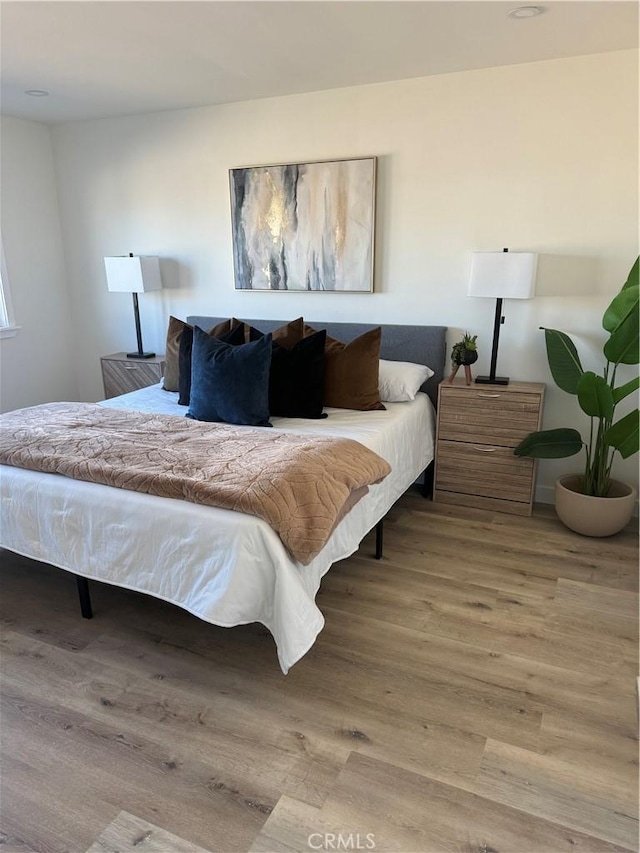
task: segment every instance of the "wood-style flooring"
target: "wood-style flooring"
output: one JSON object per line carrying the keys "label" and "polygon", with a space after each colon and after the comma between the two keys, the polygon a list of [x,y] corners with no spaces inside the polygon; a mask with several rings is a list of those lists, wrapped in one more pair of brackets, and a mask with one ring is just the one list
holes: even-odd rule
{"label": "wood-style flooring", "polygon": [[15,853],[134,853],[188,853],[248,851],[373,850],[397,853],[608,853],[638,850],[638,728],[638,549],[637,524],[611,539],[584,539],[562,527],[549,507],[536,507],[532,518],[441,506],[412,493],[403,497],[386,519],[384,559],[375,562],[371,535],[353,557],[335,565],[324,579],[318,600],[327,622],[313,649],[285,676],[280,673],[271,636],[259,625],[225,629],[213,627],[168,604],[121,589],[92,583],[94,620],[80,619],[74,577],[63,571],[4,552],[1,579],[2,661],[0,850]]}

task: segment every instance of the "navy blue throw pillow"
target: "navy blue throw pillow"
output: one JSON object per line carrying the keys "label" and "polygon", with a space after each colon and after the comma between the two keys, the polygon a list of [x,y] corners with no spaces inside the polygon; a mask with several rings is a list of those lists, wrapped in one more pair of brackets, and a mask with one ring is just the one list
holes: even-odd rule
{"label": "navy blue throw pillow", "polygon": [[[191,374],[193,337],[193,327],[185,323],[180,339],[178,361],[179,365],[178,382],[179,397],[178,404],[186,406],[190,404]],[[230,344],[236,345],[244,343],[245,337],[245,324],[240,324],[223,335],[214,335],[217,339]],[[207,332],[210,336],[213,330]]]}
{"label": "navy blue throw pillow", "polygon": [[236,346],[220,341],[195,326],[193,337],[190,406],[186,416],[196,420],[256,426],[271,426],[269,419],[269,374],[271,359],[271,335],[266,335],[259,340]]}

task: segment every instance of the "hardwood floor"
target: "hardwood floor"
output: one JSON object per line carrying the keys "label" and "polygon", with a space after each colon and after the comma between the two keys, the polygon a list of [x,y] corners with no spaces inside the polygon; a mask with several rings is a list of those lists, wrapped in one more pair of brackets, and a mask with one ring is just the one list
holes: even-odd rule
{"label": "hardwood floor", "polygon": [[584,539],[561,527],[550,508],[536,507],[532,518],[438,505],[409,493],[395,507],[386,521],[384,560],[374,561],[372,536],[353,557],[331,568],[317,598],[327,622],[313,649],[285,677],[279,672],[272,637],[259,625],[227,629],[213,627],[168,604],[123,590],[92,583],[94,620],[80,619],[73,576],[4,552],[2,574],[2,663],[0,849],[19,853],[109,853],[148,850],[158,853],[212,853],[371,849],[396,853],[604,853],[637,850],[638,732],[638,539],[635,527],[611,539]]}

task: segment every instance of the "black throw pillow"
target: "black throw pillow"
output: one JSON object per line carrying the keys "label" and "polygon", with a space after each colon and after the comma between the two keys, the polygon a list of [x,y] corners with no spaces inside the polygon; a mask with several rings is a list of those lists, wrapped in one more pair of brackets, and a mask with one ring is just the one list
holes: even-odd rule
{"label": "black throw pillow", "polygon": [[[191,375],[192,361],[193,327],[185,323],[179,343],[179,357],[178,385],[179,395],[178,404],[186,406],[190,404]],[[245,343],[245,328],[243,323],[223,334],[214,336],[220,341],[234,345]]]}
{"label": "black throw pillow", "polygon": [[[326,330],[322,330],[303,339],[288,349],[272,341],[272,353],[269,383],[269,408],[271,416],[314,419],[326,418],[323,407],[324,353],[326,338]],[[250,340],[259,340],[263,334],[251,326],[250,331]]]}

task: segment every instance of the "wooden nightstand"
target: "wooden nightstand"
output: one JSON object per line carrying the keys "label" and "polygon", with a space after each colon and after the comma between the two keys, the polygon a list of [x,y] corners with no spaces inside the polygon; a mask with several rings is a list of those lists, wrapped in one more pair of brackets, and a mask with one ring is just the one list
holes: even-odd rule
{"label": "wooden nightstand", "polygon": [[127,358],[126,353],[122,352],[101,357],[101,364],[105,398],[110,398],[134,391],[158,383],[164,373],[165,356],[159,356],[141,360]]}
{"label": "wooden nightstand", "polygon": [[449,504],[494,510],[521,515],[531,515],[535,480],[535,459],[514,457],[513,449],[527,434],[540,428],[545,384],[512,381],[508,386],[464,384],[461,380],[450,384],[445,380],[439,387],[434,500]]}

